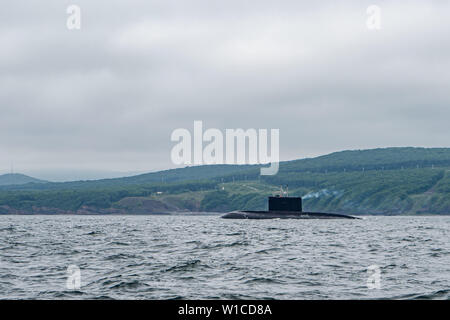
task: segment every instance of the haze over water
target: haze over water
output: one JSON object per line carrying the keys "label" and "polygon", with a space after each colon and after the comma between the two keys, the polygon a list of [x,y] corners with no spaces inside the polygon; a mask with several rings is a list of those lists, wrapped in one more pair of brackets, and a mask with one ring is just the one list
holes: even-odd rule
{"label": "haze over water", "polygon": [[[405,299],[415,298],[450,299],[450,217],[365,217],[361,220],[226,220],[213,216],[0,216],[0,299],[7,299],[173,299],[177,298],[198,299],[226,299],[230,298],[261,299],[344,299],[392,298]],[[77,265],[81,271],[81,290],[70,290],[66,288],[68,265]],[[368,289],[367,284],[367,266],[378,265],[381,272],[381,289]]]}

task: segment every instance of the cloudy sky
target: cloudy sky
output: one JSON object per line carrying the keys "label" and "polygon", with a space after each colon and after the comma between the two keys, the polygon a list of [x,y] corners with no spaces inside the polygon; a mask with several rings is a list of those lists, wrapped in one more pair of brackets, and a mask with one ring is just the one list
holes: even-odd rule
{"label": "cloudy sky", "polygon": [[[91,178],[171,168],[170,152],[173,146],[169,136],[175,128],[193,129],[193,120],[202,120],[205,128],[280,128],[280,156],[282,160],[315,156],[341,150],[394,146],[450,147],[450,3],[446,1],[323,1],[316,5],[313,1],[213,0],[92,1],[88,0],[55,1],[6,0],[0,12],[0,173],[9,172],[12,163],[15,171],[57,180]],[[366,25],[368,5],[377,4],[381,10],[381,30],[369,30]],[[81,30],[67,29],[67,6],[77,4],[81,10]]]}

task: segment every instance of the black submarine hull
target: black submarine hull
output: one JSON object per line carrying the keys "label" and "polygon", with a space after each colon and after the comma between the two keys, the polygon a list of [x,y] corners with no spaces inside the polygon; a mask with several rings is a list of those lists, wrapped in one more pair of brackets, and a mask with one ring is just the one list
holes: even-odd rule
{"label": "black submarine hull", "polygon": [[227,219],[359,219],[359,218],[347,215],[331,213],[311,212],[298,212],[276,211],[232,211],[222,216],[222,218]]}

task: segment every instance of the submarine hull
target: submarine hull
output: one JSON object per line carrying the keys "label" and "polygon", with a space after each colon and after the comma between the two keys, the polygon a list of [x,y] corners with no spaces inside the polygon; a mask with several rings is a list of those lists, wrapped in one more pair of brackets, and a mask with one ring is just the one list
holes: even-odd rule
{"label": "submarine hull", "polygon": [[332,213],[310,212],[298,212],[276,211],[232,211],[222,216],[222,218],[227,219],[359,219],[359,218],[347,215],[338,214]]}

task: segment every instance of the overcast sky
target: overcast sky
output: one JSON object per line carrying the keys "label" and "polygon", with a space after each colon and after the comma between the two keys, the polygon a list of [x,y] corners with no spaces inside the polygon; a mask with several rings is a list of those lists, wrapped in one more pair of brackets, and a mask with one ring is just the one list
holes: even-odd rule
{"label": "overcast sky", "polygon": [[[170,135],[175,128],[193,129],[193,120],[202,120],[205,128],[280,128],[280,158],[284,160],[320,155],[340,150],[395,146],[450,147],[450,1],[322,1],[315,5],[314,1],[220,0],[97,1],[87,0],[57,1],[6,0],[0,11],[0,173],[8,173],[13,162],[15,171],[32,174],[41,178],[67,179],[104,177],[124,172],[145,172],[174,167],[169,156],[174,143],[170,141]],[[81,7],[81,30],[68,30],[66,9],[71,3]],[[368,30],[366,8],[372,4],[381,7],[381,30]]]}

